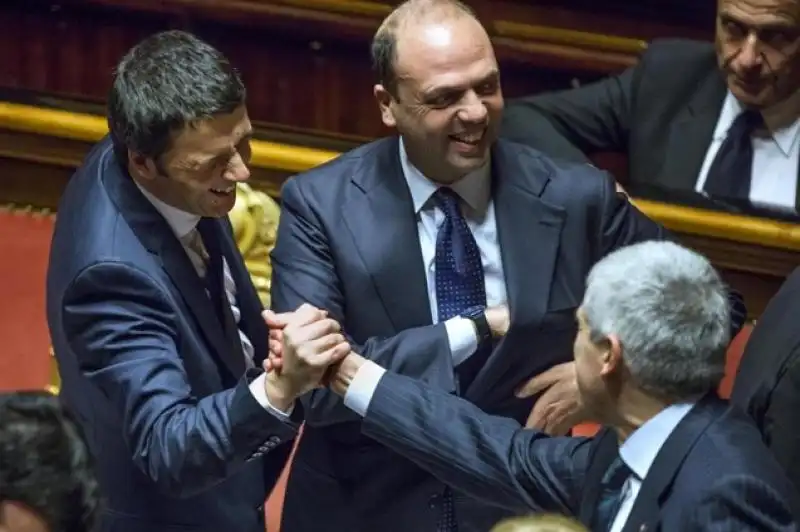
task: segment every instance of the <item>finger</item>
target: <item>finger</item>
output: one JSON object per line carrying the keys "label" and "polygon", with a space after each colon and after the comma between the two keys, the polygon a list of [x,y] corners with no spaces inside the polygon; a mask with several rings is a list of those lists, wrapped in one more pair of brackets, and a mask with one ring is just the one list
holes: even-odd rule
{"label": "finger", "polygon": [[284,330],[284,338],[287,343],[298,348],[304,343],[320,338],[326,335],[340,332],[340,327],[337,321],[328,318],[299,325],[293,323]]}
{"label": "finger", "polygon": [[320,319],[327,317],[327,312],[316,307],[308,303],[304,303],[293,313],[298,316],[303,316],[305,319],[305,316],[313,317],[312,321]]}
{"label": "finger", "polygon": [[344,337],[337,333],[333,333],[306,343],[297,353],[299,359],[306,365],[312,367],[320,367],[326,365],[323,354],[334,348],[338,345],[346,342]]}
{"label": "finger", "polygon": [[538,399],[534,405],[529,416],[527,426],[531,428],[536,428],[540,430],[545,430],[547,423],[547,418],[553,406],[556,396],[556,390],[549,388]]}
{"label": "finger", "polygon": [[289,312],[283,313],[278,314],[271,310],[264,310],[262,313],[262,317],[265,321],[268,327],[271,329],[275,328],[280,329],[285,327],[289,322],[291,318],[294,313]]}
{"label": "finger", "polygon": [[273,357],[267,357],[269,358],[265,359],[265,364],[267,361],[272,369],[280,370],[283,366],[283,361],[281,358]]}
{"label": "finger", "polygon": [[319,354],[315,361],[317,367],[327,367],[340,361],[351,352],[351,348],[348,342],[341,342],[336,344],[331,348]]}
{"label": "finger", "polygon": [[283,346],[281,340],[269,338],[268,343],[269,351],[277,356],[282,356]]}
{"label": "finger", "polygon": [[516,391],[516,396],[520,398],[530,397],[538,394],[549,388],[554,384],[562,379],[566,370],[571,363],[557,365],[534,377]]}
{"label": "finger", "polygon": [[281,329],[269,329],[269,338],[275,339],[280,341],[282,339],[283,333]]}

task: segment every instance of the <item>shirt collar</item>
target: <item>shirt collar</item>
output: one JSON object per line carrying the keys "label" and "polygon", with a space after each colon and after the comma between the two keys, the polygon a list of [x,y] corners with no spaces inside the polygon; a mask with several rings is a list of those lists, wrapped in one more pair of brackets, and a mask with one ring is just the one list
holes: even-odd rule
{"label": "shirt collar", "polygon": [[[800,120],[795,120],[790,124],[786,126],[774,128],[770,127],[770,123],[775,123],[771,116],[767,113],[765,117],[765,122],[769,129],[771,137],[784,155],[788,157],[794,144],[797,140],[800,129]],[[723,141],[726,137],[729,129],[738,115],[743,111],[743,108],[736,98],[728,91],[724,100],[720,116],[713,134],[714,141]]]}
{"label": "shirt collar", "polygon": [[164,218],[178,238],[183,239],[195,228],[200,219],[200,216],[186,212],[170,205],[157,198],[152,194],[142,187],[135,179],[134,182],[144,196]]}
{"label": "shirt collar", "polygon": [[663,445],[679,423],[689,412],[696,402],[692,401],[674,404],[667,407],[645,423],[630,435],[623,443],[619,451],[621,458],[636,476],[641,480],[645,478],[658,453]]}
{"label": "shirt collar", "polygon": [[[488,162],[484,166],[466,175],[458,181],[450,186],[464,201],[471,209],[477,212],[484,212],[488,205],[491,193],[490,169],[492,165]],[[401,167],[412,197],[415,213],[419,213],[423,209],[430,198],[441,185],[437,184],[426,177],[411,163],[406,152],[402,138],[400,138],[399,146]]]}

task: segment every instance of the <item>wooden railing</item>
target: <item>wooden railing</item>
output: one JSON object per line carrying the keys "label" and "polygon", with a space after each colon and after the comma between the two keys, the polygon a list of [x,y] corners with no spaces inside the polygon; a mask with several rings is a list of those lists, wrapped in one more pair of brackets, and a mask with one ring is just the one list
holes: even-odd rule
{"label": "wooden railing", "polygon": [[[684,242],[707,255],[745,294],[752,312],[758,314],[785,277],[800,263],[800,225],[750,216],[708,211],[684,206],[633,198],[633,202],[646,214],[680,235]],[[43,190],[40,185],[53,189],[48,200],[40,202],[39,207],[55,207],[55,200],[72,169],[78,165],[89,146],[107,133],[106,120],[100,116],[0,101],[0,164],[15,164],[24,160],[43,168],[54,165],[63,168],[57,177],[43,177],[41,184],[33,171],[0,171],[0,202],[14,200],[3,195]],[[338,152],[255,139],[252,144],[253,186],[279,198],[281,184],[292,174],[306,170],[336,157]],[[48,185],[44,183],[48,178],[53,182]]]}

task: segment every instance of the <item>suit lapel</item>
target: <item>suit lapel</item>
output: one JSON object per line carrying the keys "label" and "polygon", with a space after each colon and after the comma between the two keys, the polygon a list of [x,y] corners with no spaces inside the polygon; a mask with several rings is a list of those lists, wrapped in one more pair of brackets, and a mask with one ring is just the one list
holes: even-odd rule
{"label": "suit lapel", "polygon": [[[519,148],[513,143],[498,141],[492,151],[493,193],[494,207],[511,318],[512,329],[504,343],[517,334],[530,334],[530,327],[536,327],[547,310],[554,271],[556,266],[565,211],[542,200],[541,196],[550,178],[550,169],[538,163],[534,157],[526,156],[525,165],[520,160]],[[486,393],[514,363],[515,358],[507,353],[502,344],[491,355],[483,369],[478,374],[468,392],[469,397],[478,397]]]}
{"label": "suit lapel", "polygon": [[352,177],[353,191],[343,209],[345,223],[351,233],[355,247],[372,279],[374,286],[395,329],[399,331],[432,323],[427,286],[416,218],[410,193],[401,168],[398,139],[393,137],[374,143],[373,152],[362,155],[362,163]]}
{"label": "suit lapel", "polygon": [[655,530],[659,520],[660,508],[667,495],[675,477],[695,443],[711,422],[719,417],[718,406],[720,402],[715,396],[709,395],[699,401],[680,422],[661,448],[643,481],[632,510],[623,528],[623,532],[638,532],[642,530]]}
{"label": "suit lapel", "polygon": [[619,446],[616,433],[612,429],[604,428],[595,438],[595,452],[590,456],[587,471],[584,479],[583,492],[579,508],[579,521],[590,528],[602,492],[601,485],[603,477],[611,464],[619,454]]}
{"label": "suit lapel", "polygon": [[193,316],[201,333],[211,347],[216,359],[238,378],[241,374],[240,366],[228,357],[230,350],[222,326],[206,293],[204,284],[198,275],[182,245],[166,221],[140,192],[130,176],[123,174],[116,161],[109,146],[109,153],[104,157],[103,180],[110,197],[137,237],[164,269],[178,289],[187,307]]}
{"label": "suit lapel", "polygon": [[726,87],[723,79],[715,68],[713,74],[704,79],[686,107],[679,113],[669,132],[668,144],[662,169],[657,178],[658,184],[664,187],[682,190],[694,190],[706,154],[716,125],[725,96]]}

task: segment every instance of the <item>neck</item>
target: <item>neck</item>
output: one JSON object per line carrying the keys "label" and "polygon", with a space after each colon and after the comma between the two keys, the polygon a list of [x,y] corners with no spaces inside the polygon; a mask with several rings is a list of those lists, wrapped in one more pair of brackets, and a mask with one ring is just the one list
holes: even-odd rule
{"label": "neck", "polygon": [[761,110],[765,125],[773,132],[791,126],[800,116],[800,91],[796,91],[787,98],[767,108]]}
{"label": "neck", "polygon": [[626,440],[631,434],[671,404],[671,402],[654,397],[632,386],[624,386],[618,398],[615,420],[611,423],[617,434],[620,444]]}

